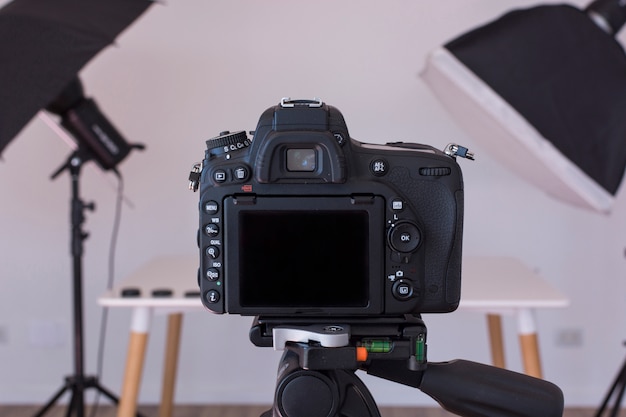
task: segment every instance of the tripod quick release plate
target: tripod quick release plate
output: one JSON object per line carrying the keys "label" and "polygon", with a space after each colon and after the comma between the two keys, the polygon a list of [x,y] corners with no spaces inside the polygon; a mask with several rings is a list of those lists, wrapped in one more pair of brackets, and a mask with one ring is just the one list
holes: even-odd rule
{"label": "tripod quick release plate", "polygon": [[275,350],[284,350],[288,342],[302,343],[317,342],[323,347],[343,347],[349,345],[350,333],[350,326],[346,325],[309,325],[297,327],[275,327],[273,330],[273,345]]}

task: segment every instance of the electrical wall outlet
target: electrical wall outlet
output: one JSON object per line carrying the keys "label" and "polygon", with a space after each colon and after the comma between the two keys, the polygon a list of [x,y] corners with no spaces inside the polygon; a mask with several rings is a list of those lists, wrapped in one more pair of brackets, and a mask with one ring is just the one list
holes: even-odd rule
{"label": "electrical wall outlet", "polygon": [[557,346],[562,347],[580,347],[584,345],[583,330],[580,328],[564,328],[557,330],[556,335],[555,342]]}

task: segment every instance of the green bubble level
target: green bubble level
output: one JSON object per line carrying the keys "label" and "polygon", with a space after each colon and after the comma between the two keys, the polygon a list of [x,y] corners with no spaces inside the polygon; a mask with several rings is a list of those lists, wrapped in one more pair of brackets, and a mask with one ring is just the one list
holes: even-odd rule
{"label": "green bubble level", "polygon": [[417,362],[424,362],[426,359],[426,346],[425,335],[423,334],[419,334],[416,339],[415,353],[415,357]]}
{"label": "green bubble level", "polygon": [[387,353],[391,351],[393,347],[392,341],[386,340],[364,340],[363,345],[369,353]]}

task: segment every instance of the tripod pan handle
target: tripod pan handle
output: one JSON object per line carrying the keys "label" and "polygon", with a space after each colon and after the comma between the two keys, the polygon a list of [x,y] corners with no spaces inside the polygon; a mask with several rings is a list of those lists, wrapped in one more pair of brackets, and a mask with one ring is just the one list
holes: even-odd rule
{"label": "tripod pan handle", "polygon": [[419,388],[438,402],[444,409],[465,417],[562,417],[564,402],[562,391],[555,385],[549,382],[522,374],[491,366],[463,360],[457,360],[449,362],[429,363],[425,371]]}

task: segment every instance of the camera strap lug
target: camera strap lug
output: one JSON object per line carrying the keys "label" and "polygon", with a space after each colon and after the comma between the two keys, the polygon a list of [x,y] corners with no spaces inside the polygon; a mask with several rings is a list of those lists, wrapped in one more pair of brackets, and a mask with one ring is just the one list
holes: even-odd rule
{"label": "camera strap lug", "polygon": [[445,148],[444,153],[452,157],[457,157],[457,156],[471,160],[475,160],[475,156],[473,152],[469,151],[468,148],[453,143],[449,143]]}
{"label": "camera strap lug", "polygon": [[323,101],[319,98],[314,98],[313,100],[301,99],[292,99],[289,97],[285,97],[281,99],[280,106],[283,108],[292,108],[296,106],[307,106],[310,108],[319,108],[323,106]]}
{"label": "camera strap lug", "polygon": [[193,165],[192,169],[189,176],[189,183],[188,187],[191,191],[195,192],[198,190],[200,182],[201,172],[203,167],[203,163],[201,162],[202,163],[197,163]]}

